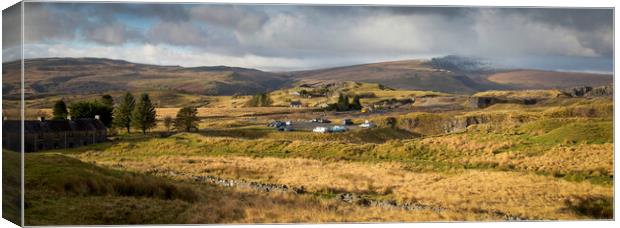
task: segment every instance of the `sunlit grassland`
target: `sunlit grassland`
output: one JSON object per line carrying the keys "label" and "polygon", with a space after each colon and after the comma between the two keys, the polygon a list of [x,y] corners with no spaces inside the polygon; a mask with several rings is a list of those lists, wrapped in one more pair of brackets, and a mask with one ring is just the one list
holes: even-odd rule
{"label": "sunlit grassland", "polygon": [[[511,131],[486,125],[474,125],[465,133],[453,134],[405,140],[392,140],[382,143],[367,143],[343,144],[337,140],[333,141],[305,139],[287,140],[259,136],[255,139],[244,139],[234,135],[214,137],[208,134],[179,134],[172,137],[134,142],[122,142],[103,148],[75,151],[72,156],[99,164],[141,172],[152,172],[156,170],[170,170],[188,177],[195,175],[213,175],[236,179],[246,179],[287,184],[295,186],[301,185],[318,192],[336,192],[347,191],[397,199],[404,202],[410,201],[421,202],[464,211],[476,210],[495,211],[536,219],[576,219],[584,216],[567,209],[567,202],[579,198],[596,198],[611,199],[613,178],[611,122],[603,119],[586,119],[573,118],[555,121],[561,123],[531,122]],[[575,123],[600,127],[597,135],[570,133],[581,129],[563,129],[564,135],[570,140],[556,140],[542,144],[537,137],[554,134],[554,130]],[[435,182],[440,180],[446,185],[439,185]]]}
{"label": "sunlit grassland", "polygon": [[[348,191],[379,197],[389,197],[404,202],[414,201],[459,210],[471,211],[475,210],[498,211],[508,214],[537,219],[574,219],[582,217],[569,210],[562,211],[566,206],[564,201],[573,197],[612,196],[611,186],[595,184],[585,181],[568,181],[551,176],[532,173],[489,168],[473,169],[466,164],[452,164],[426,157],[431,155],[420,150],[397,150],[398,144],[364,145],[354,148],[340,147],[317,142],[292,142],[284,146],[275,144],[268,140],[261,140],[216,139],[195,135],[179,135],[172,138],[151,140],[140,143],[120,144],[101,151],[96,150],[72,155],[82,160],[96,162],[97,164],[140,172],[165,173],[169,171],[180,174],[182,178],[189,178],[194,175],[213,175],[235,179],[245,179],[307,187],[309,190],[321,192],[336,192]],[[521,160],[524,165],[537,166],[536,161]],[[396,158],[399,152],[402,160],[385,160],[381,156]],[[307,150],[302,157],[299,149]],[[598,154],[603,161],[606,154]],[[234,149],[224,145],[234,145]]]}
{"label": "sunlit grassland", "polygon": [[[353,118],[356,124],[368,118],[380,126],[373,129],[356,129],[340,134],[319,134],[301,131],[279,132],[264,125],[270,120],[256,115],[288,112],[288,108],[203,109],[202,118],[200,132],[175,134],[171,136],[147,135],[121,135],[115,141],[79,148],[53,151],[27,156],[34,165],[40,165],[31,176],[32,184],[47,184],[32,189],[51,189],[61,196],[58,201],[42,203],[42,197],[32,199],[38,206],[39,219],[50,215],[45,213],[65,203],[76,203],[76,210],[89,207],[78,202],[95,202],[110,197],[103,208],[120,207],[105,215],[121,217],[121,213],[136,213],[124,207],[142,208],[152,202],[155,214],[168,210],[182,215],[175,219],[163,215],[157,218],[134,215],[136,222],[163,221],[175,223],[232,222],[421,221],[450,220],[500,220],[499,214],[541,220],[609,219],[613,210],[613,105],[610,99],[570,99],[548,101],[530,106],[501,104],[482,110],[429,113],[422,112]],[[269,194],[218,188],[203,184],[190,183],[194,176],[213,176],[303,187],[316,195]],[[412,202],[448,209],[442,212],[385,210],[342,204],[320,196],[333,195],[349,191],[372,198],[396,200],[401,203]],[[64,171],[78,173],[82,170],[89,174],[72,176],[84,177],[101,172],[101,183],[117,183],[111,187],[81,179],[61,178]],[[174,198],[175,194],[160,194],[162,188],[186,193],[193,199]],[[77,170],[53,168],[52,163],[65,164],[61,159],[72,159],[65,165]],[[55,180],[40,174],[51,171],[60,173]],[[125,188],[144,189],[131,194],[117,190]],[[61,217],[52,217],[32,223],[49,223]],[[101,221],[85,215],[85,221]],[[461,129],[456,126],[463,123],[469,123]],[[51,193],[33,192],[42,196]],[[203,217],[207,210],[212,216]],[[389,124],[389,117],[396,121]]]}
{"label": "sunlit grassland", "polygon": [[490,90],[492,91],[487,91],[475,93],[473,96],[482,97],[490,97],[513,98],[533,98],[546,99],[555,98],[562,94],[559,90],[525,90],[505,91]]}
{"label": "sunlit grassland", "polygon": [[491,220],[502,219],[497,216],[470,212],[418,210],[405,213],[401,211],[378,208],[365,208],[311,195],[297,195],[282,193],[260,193],[249,190],[233,190],[182,180],[173,180],[166,178],[100,167],[58,154],[28,154],[26,158],[26,225],[87,225],[158,224],[201,224],[224,223],[282,223],[305,222],[321,223],[326,222],[375,222],[396,221]]}

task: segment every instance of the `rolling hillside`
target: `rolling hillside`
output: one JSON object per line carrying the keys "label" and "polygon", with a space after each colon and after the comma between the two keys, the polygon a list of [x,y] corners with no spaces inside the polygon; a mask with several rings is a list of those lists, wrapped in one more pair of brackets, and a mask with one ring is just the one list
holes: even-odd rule
{"label": "rolling hillside", "polygon": [[420,60],[408,60],[404,61],[400,61],[376,63],[333,68],[327,69],[298,72],[294,74],[297,80],[320,80],[353,81],[379,83],[392,88],[414,90],[422,90],[453,93],[470,93],[490,89],[501,89],[501,85],[484,82],[462,74],[458,74],[448,70],[442,69],[436,69],[432,67],[424,61]]}
{"label": "rolling hillside", "polygon": [[534,70],[514,70],[498,71],[487,69],[476,70],[466,69],[459,69],[453,64],[437,64],[433,61],[440,61],[442,58],[437,58],[432,61],[416,60],[408,60],[367,64],[307,71],[293,73],[296,79],[304,81],[329,80],[340,81],[353,81],[377,83],[397,89],[422,90],[452,93],[471,93],[489,90],[534,89],[553,89],[580,86],[597,86],[613,84],[613,76],[602,74],[576,73]]}
{"label": "rolling hillside", "polygon": [[500,84],[510,85],[511,86],[520,89],[550,89],[583,86],[599,86],[611,84],[613,83],[613,75],[581,73],[562,72],[533,70],[514,70],[512,71],[501,72],[488,76],[488,80]]}
{"label": "rolling hillside", "polygon": [[[92,58],[45,58],[25,60],[26,82],[25,92],[36,95],[76,94],[87,94],[118,91],[143,91],[150,90],[171,91],[184,93],[204,95],[218,95],[251,94],[273,90],[289,84],[290,80],[281,75],[250,69],[224,66],[187,68],[178,66],[164,66],[140,64],[119,60]],[[5,94],[18,94],[17,85],[19,81],[20,66],[19,62],[3,63],[3,73]]]}
{"label": "rolling hillside", "polygon": [[[514,70],[496,71],[491,68],[477,68],[475,60],[462,62],[460,58],[453,56],[429,60],[409,60],[386,62],[304,71],[276,73],[244,68],[224,66],[198,67],[163,66],[132,63],[127,61],[96,58],[53,58],[31,59],[25,61],[27,99],[74,96],[85,97],[102,93],[119,94],[128,91],[161,94],[163,104],[167,105],[178,104],[179,96],[186,97],[189,103],[203,104],[206,96],[248,95],[290,88],[294,85],[341,82],[357,82],[374,83],[399,90],[429,91],[459,94],[470,94],[489,90],[556,89],[578,86],[595,86],[613,84],[613,75],[573,73],[533,70]],[[6,99],[19,99],[19,90],[20,62],[15,62],[3,63],[3,90]]]}

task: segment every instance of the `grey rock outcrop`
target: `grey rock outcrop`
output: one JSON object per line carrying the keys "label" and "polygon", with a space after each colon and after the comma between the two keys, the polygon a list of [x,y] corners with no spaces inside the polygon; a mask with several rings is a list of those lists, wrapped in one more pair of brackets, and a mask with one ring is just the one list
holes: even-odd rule
{"label": "grey rock outcrop", "polygon": [[564,95],[571,97],[594,97],[613,96],[613,85],[605,85],[607,86],[592,87],[588,86],[576,87],[565,89],[561,91]]}
{"label": "grey rock outcrop", "polygon": [[497,103],[501,103],[506,102],[498,98],[492,97],[469,97],[466,106],[472,108],[485,108],[489,106],[493,105]]}

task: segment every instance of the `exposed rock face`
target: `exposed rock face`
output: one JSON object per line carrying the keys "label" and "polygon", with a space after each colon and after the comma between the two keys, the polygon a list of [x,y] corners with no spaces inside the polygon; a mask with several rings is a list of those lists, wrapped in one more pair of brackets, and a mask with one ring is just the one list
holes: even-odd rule
{"label": "exposed rock face", "polygon": [[[414,116],[405,117],[397,119],[395,127],[407,131],[426,136],[462,132],[466,131],[469,126],[479,124],[494,124],[499,125],[507,123],[521,124],[526,122],[533,121],[535,117],[526,115],[512,115],[508,113],[499,113],[489,114],[480,113],[473,115],[460,116],[442,115],[422,114]],[[378,122],[381,126],[386,126],[385,122]]]}
{"label": "exposed rock face", "polygon": [[597,87],[593,88],[588,94],[585,95],[594,96],[613,96],[613,91],[614,89],[612,85],[609,85],[605,86]]}
{"label": "exposed rock face", "polygon": [[567,96],[572,97],[594,97],[609,96],[613,96],[613,85],[606,85],[608,86],[593,87],[587,86],[579,87],[575,87],[563,90],[562,93]]}
{"label": "exposed rock face", "polygon": [[532,98],[521,98],[517,99],[513,98],[508,98],[488,97],[469,97],[467,103],[466,101],[466,106],[472,108],[485,108],[495,104],[504,103],[521,104],[528,105],[532,105],[537,103],[541,100],[540,99]]}
{"label": "exposed rock face", "polygon": [[415,102],[415,99],[410,98],[398,99],[393,98],[391,99],[387,99],[381,100],[372,104],[373,107],[396,108],[402,106],[411,104]]}
{"label": "exposed rock face", "polygon": [[492,97],[469,97],[468,102],[467,100],[466,106],[473,108],[485,108],[494,104],[499,103],[501,103],[506,102],[498,98]]}

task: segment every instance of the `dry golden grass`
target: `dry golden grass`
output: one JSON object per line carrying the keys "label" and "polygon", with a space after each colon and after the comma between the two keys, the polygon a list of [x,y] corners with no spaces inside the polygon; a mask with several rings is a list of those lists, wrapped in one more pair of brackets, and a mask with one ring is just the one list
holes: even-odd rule
{"label": "dry golden grass", "polygon": [[503,90],[503,91],[492,90],[490,91],[479,92],[473,95],[477,97],[492,97],[513,98],[517,99],[530,98],[535,98],[544,99],[555,98],[559,96],[561,92],[557,90],[521,90],[507,91]]}
{"label": "dry golden grass", "polygon": [[572,146],[557,146],[547,151],[543,155],[537,156],[525,156],[522,154],[510,152],[498,155],[498,160],[521,169],[536,171],[559,172],[583,172],[590,173],[594,175],[613,175],[614,166],[613,163],[613,144],[608,143],[604,144],[584,144]]}
{"label": "dry golden grass", "polygon": [[[389,209],[385,209],[374,207],[362,207],[351,205],[347,205],[334,200],[318,199],[308,196],[292,196],[288,194],[271,193],[268,197],[258,197],[262,201],[255,201],[251,199],[247,202],[241,205],[222,205],[230,210],[235,210],[235,208],[243,208],[245,216],[234,223],[322,223],[345,222],[401,222],[424,221],[485,221],[502,220],[503,218],[496,215],[468,212],[440,211],[423,210],[407,211]],[[197,220],[190,220],[191,223],[201,223],[202,218],[196,217]],[[209,211],[204,211],[204,213],[209,213]]]}
{"label": "dry golden grass", "polygon": [[595,176],[613,175],[613,143],[595,144],[589,144],[585,143],[577,144],[540,145],[522,146],[528,142],[526,137],[488,133],[484,134],[469,134],[456,134],[437,137],[431,137],[420,140],[422,144],[436,150],[435,159],[463,164],[494,164],[498,167],[528,171],[558,174],[580,173]]}
{"label": "dry golden grass", "polygon": [[[294,113],[310,109],[305,108],[301,108],[279,107],[244,107],[240,108],[198,108],[198,117],[237,117],[257,115],[262,115],[280,113]],[[177,112],[181,108],[157,108],[156,110],[158,119],[168,116],[175,117]]]}
{"label": "dry golden grass", "polygon": [[408,211],[375,207],[364,207],[310,194],[299,195],[290,193],[265,192],[236,188],[223,188],[206,184],[168,179],[113,170],[100,167],[61,155],[41,153],[27,155],[26,162],[28,169],[25,176],[28,190],[25,196],[28,203],[25,216],[26,225],[105,225],[128,224],[201,224],[224,223],[292,223],[367,222],[427,221],[498,220],[504,219],[498,215],[473,212],[438,211],[427,209]]}
{"label": "dry golden grass", "polygon": [[[474,139],[471,135],[465,134],[453,134],[451,135],[445,135],[437,137],[430,137],[420,140],[421,144],[438,149],[440,152],[439,156],[443,155],[447,158],[452,157],[457,157],[466,159],[472,156],[480,156],[484,157],[491,156],[496,152],[500,150],[512,147],[523,142],[518,139],[505,137],[506,140],[499,140],[496,138],[485,137],[484,135],[479,135]],[[500,135],[495,137],[501,137]]]}
{"label": "dry golden grass", "polygon": [[180,156],[171,151],[170,155],[133,159],[129,156],[118,156],[122,154],[130,154],[131,150],[117,152],[92,152],[75,155],[80,159],[107,166],[121,167],[128,170],[143,172],[155,170],[170,171],[179,174],[176,178],[187,179],[194,175],[215,175],[228,178],[254,180],[272,183],[279,183],[294,186],[303,186],[312,191],[345,191],[392,197],[402,202],[416,202],[450,209],[456,211],[498,211],[507,214],[535,219],[578,219],[583,217],[564,209],[564,200],[574,196],[602,195],[610,197],[614,193],[610,187],[596,186],[586,182],[575,183],[559,180],[554,178],[514,172],[480,171],[464,171],[453,173],[418,173],[409,171],[407,166],[399,163],[382,163],[330,162],[297,158],[257,158],[234,156],[211,157],[205,156]]}

